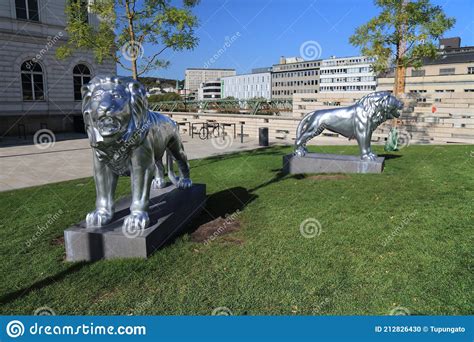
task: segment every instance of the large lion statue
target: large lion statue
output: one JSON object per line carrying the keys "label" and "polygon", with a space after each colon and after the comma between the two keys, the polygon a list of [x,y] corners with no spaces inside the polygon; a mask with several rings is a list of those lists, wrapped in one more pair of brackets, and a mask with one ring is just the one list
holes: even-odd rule
{"label": "large lion statue", "polygon": [[315,111],[307,114],[298,125],[295,145],[295,154],[299,156],[303,156],[307,153],[306,146],[307,142],[314,137],[322,133],[325,129],[351,139],[356,139],[358,143],[362,160],[375,160],[377,156],[371,151],[371,139],[373,131],[382,123],[389,119],[397,118],[401,115],[397,112],[403,108],[403,103],[389,92],[373,92],[361,98],[353,105],[346,107],[342,107]]}
{"label": "large lion statue", "polygon": [[[98,227],[108,224],[112,219],[114,212],[114,195],[118,176],[130,174],[131,178],[132,199],[129,216],[124,220],[123,228],[128,231],[146,228],[149,223],[148,211],[150,191],[150,187],[161,188],[165,186],[162,158],[167,151],[168,177],[179,188],[186,188],[192,185],[189,175],[189,168],[176,123],[168,117],[148,110],[146,90],[139,82],[127,77],[97,76],[82,88],[83,101],[82,108],[85,126],[93,152],[94,177],[96,188],[96,209],[87,215],[86,221],[87,227]],[[173,159],[176,160],[181,178],[176,177],[172,169]]]}

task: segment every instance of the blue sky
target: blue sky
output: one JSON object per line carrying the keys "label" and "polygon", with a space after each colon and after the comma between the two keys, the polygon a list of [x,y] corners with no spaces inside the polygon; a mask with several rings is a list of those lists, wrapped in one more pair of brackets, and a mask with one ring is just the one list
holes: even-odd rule
{"label": "blue sky", "polygon": [[[246,73],[257,67],[268,66],[277,63],[280,56],[301,56],[300,49],[305,42],[309,42],[307,53],[310,57],[312,45],[321,58],[326,58],[332,55],[339,56],[348,56],[360,54],[358,50],[349,44],[348,39],[357,27],[376,15],[378,11],[371,0],[203,0],[194,10],[201,24],[196,32],[200,40],[199,46],[193,50],[179,52],[167,51],[163,54],[163,58],[170,60],[171,64],[168,68],[150,72],[147,76],[184,79],[184,70],[188,67],[202,67],[207,64],[214,68],[235,68],[238,73]],[[445,36],[461,36],[462,45],[474,45],[474,0],[432,0],[432,3],[441,5],[448,15],[455,17],[457,21],[454,28],[448,32]],[[225,53],[217,53],[233,36],[233,42],[227,45]],[[156,48],[152,46],[145,46],[145,54],[151,54]],[[210,60],[216,53],[219,57],[214,61]],[[127,74],[122,70],[118,69],[120,74]],[[319,46],[311,42],[317,41]]]}

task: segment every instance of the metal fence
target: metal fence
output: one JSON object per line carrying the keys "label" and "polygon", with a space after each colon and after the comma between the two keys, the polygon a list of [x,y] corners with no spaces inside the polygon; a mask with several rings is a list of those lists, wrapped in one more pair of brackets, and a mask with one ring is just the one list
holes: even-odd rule
{"label": "metal fence", "polygon": [[248,114],[253,115],[257,114],[264,115],[281,115],[282,112],[292,112],[292,99],[255,100],[238,100],[220,99],[218,100],[183,101],[185,100],[155,102],[149,103],[149,107],[153,110],[157,111],[172,112],[216,113],[241,114]]}

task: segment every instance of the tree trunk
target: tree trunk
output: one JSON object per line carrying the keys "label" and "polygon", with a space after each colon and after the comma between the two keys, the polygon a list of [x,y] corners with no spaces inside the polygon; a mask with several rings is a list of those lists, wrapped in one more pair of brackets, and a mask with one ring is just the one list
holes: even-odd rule
{"label": "tree trunk", "polygon": [[134,60],[131,61],[132,67],[132,75],[133,79],[137,80],[138,78],[137,66],[137,62],[135,58]]}
{"label": "tree trunk", "polygon": [[130,47],[132,56],[131,57],[132,75],[133,79],[137,80],[138,78],[137,63],[138,54],[137,47],[135,39],[135,33],[133,25],[133,21],[134,15],[136,13],[132,13],[130,9],[130,0],[126,0],[125,3],[126,7],[126,13],[128,20],[128,27],[130,39]]}

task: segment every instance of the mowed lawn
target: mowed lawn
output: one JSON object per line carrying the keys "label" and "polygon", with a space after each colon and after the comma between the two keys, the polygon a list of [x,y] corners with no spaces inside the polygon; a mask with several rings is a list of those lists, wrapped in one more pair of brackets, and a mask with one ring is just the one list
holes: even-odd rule
{"label": "mowed lawn", "polygon": [[[194,182],[207,184],[209,198],[205,212],[190,228],[227,214],[240,223],[240,229],[218,237],[209,244],[194,242],[188,233],[145,260],[134,259],[101,261],[92,263],[69,263],[64,261],[63,229],[84,218],[94,205],[95,193],[93,179],[84,179],[15,191],[0,193],[0,274],[0,314],[32,314],[37,308],[46,307],[61,315],[96,314],[146,315],[151,314],[209,315],[214,309],[225,307],[235,315],[387,315],[396,311],[415,315],[474,315],[474,214],[474,146],[410,146],[388,156],[383,174],[314,177],[310,175],[294,177],[280,175],[282,156],[292,150],[288,147],[277,147],[194,161],[191,170]],[[357,154],[357,146],[311,147],[313,151]],[[129,193],[129,179],[122,176],[118,190],[119,197]],[[384,154],[382,147],[376,146],[376,153]]]}

